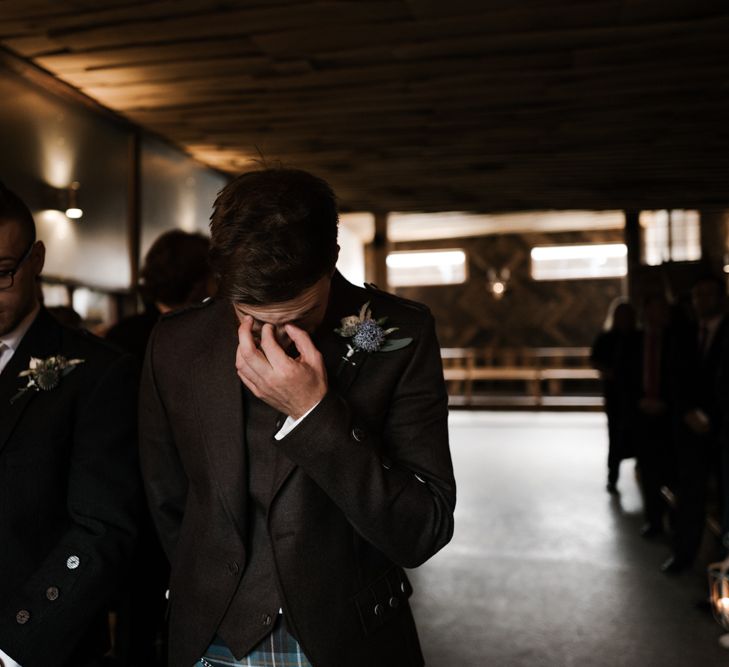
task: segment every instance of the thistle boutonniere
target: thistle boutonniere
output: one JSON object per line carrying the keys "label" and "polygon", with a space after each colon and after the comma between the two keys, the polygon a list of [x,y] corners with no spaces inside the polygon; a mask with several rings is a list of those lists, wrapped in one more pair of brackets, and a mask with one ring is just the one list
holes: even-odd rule
{"label": "thistle boutonniere", "polygon": [[409,337],[396,339],[387,337],[399,329],[397,327],[385,328],[387,317],[374,320],[368,302],[361,307],[359,314],[346,317],[341,320],[341,327],[334,329],[335,333],[349,340],[347,344],[347,353],[343,360],[355,364],[349,359],[358,351],[370,353],[392,351],[406,347],[413,339]]}
{"label": "thistle boutonniere", "polygon": [[26,386],[20,389],[10,402],[13,403],[28,391],[50,391],[59,385],[62,377],[73,371],[75,367],[86,360],[80,359],[73,359],[69,360],[59,355],[43,359],[31,357],[29,368],[19,373],[18,378],[28,377],[28,381]]}

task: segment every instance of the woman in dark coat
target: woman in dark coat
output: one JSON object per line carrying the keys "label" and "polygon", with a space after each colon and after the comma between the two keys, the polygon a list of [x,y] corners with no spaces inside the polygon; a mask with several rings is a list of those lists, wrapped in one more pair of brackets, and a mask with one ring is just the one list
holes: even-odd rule
{"label": "woman in dark coat", "polygon": [[631,388],[640,383],[632,381],[637,364],[633,363],[639,353],[639,335],[636,328],[636,313],[632,305],[622,300],[612,307],[612,317],[608,317],[607,329],[599,334],[593,345],[591,359],[593,365],[602,375],[605,411],[607,416],[609,442],[607,491],[616,494],[620,463],[623,459],[633,457],[632,433],[635,422],[634,407],[637,401],[631,400],[632,395]]}

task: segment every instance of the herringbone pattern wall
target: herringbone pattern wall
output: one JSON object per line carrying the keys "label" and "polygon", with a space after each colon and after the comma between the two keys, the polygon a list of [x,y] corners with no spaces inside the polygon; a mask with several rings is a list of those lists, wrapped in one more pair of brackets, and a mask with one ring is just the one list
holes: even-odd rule
{"label": "herringbone pattern wall", "polygon": [[[604,322],[610,303],[623,292],[622,279],[535,282],[530,275],[530,250],[535,245],[569,244],[595,242],[622,242],[622,232],[618,230],[601,231],[542,234],[536,233],[478,237],[443,241],[397,243],[396,250],[456,247],[464,248],[468,255],[469,277],[464,285],[405,288],[394,290],[401,296],[428,304],[436,318],[440,342],[443,347],[462,347],[492,345],[503,347],[542,346],[586,346],[591,344]],[[506,294],[499,301],[487,290],[488,268],[496,269],[509,268],[511,275]]]}

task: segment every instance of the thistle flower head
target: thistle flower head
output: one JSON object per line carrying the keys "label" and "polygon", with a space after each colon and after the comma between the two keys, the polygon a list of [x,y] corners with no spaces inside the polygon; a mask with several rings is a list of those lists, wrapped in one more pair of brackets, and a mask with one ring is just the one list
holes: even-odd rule
{"label": "thistle flower head", "polygon": [[366,352],[377,352],[380,348],[385,340],[385,333],[381,326],[374,320],[370,319],[366,319],[358,325],[357,330],[353,337],[353,342],[356,347]]}

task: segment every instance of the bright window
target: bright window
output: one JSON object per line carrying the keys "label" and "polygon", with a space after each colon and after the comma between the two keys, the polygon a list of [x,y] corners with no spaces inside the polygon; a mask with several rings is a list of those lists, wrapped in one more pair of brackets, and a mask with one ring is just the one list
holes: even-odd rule
{"label": "bright window", "polygon": [[390,253],[387,257],[388,282],[391,287],[458,284],[467,281],[466,255],[464,251],[459,249],[447,249],[445,250],[413,251],[403,251]]}
{"label": "bright window", "polygon": [[643,263],[653,266],[659,265],[667,261],[693,261],[701,259],[700,228],[700,216],[698,211],[692,210],[660,210],[656,211],[641,211],[640,216],[640,225],[642,229],[642,247]]}
{"label": "bright window", "polygon": [[113,321],[113,298],[107,293],[84,287],[79,287],[73,290],[73,298],[72,307],[81,317],[87,323],[107,323]]}
{"label": "bright window", "polygon": [[532,277],[536,280],[561,280],[621,277],[627,275],[627,247],[623,244],[591,244],[587,245],[562,245],[534,247],[531,251],[531,267]]}
{"label": "bright window", "polygon": [[61,284],[53,284],[42,282],[41,285],[44,305],[49,307],[66,306],[70,306],[69,293],[67,287]]}

